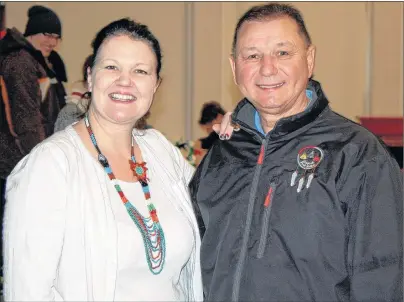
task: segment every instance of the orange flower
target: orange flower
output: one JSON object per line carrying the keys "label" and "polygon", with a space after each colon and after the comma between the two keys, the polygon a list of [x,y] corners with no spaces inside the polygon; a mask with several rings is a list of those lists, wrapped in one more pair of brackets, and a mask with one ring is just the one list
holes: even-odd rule
{"label": "orange flower", "polygon": [[146,162],[140,163],[134,162],[131,160],[129,160],[130,168],[133,172],[133,174],[138,180],[147,181],[147,175],[146,171],[148,170],[146,166]]}

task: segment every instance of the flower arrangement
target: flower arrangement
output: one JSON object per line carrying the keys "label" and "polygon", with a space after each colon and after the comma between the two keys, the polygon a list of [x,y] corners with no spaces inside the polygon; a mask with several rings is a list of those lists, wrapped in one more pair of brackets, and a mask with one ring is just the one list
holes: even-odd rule
{"label": "flower arrangement", "polygon": [[179,148],[182,154],[185,158],[192,166],[196,167],[196,156],[201,154],[200,150],[194,148],[195,144],[192,140],[185,141],[181,139],[182,140],[177,141],[174,145]]}

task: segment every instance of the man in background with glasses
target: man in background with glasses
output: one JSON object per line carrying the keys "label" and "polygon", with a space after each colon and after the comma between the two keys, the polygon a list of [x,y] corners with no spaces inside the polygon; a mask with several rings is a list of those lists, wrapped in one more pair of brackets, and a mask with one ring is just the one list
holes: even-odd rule
{"label": "man in background with glasses", "polygon": [[32,6],[28,11],[28,21],[23,35],[15,28],[7,30],[4,38],[0,40],[0,83],[1,87],[0,102],[0,178],[5,180],[19,160],[40,142],[52,134],[58,113],[65,104],[65,90],[62,83],[67,81],[64,63],[55,50],[61,39],[62,31],[60,19],[52,10],[43,6]]}

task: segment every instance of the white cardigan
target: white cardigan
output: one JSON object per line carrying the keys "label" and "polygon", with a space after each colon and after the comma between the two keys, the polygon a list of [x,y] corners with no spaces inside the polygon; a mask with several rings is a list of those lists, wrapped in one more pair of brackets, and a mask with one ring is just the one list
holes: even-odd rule
{"label": "white cardigan", "polygon": [[[68,126],[65,130],[58,132],[40,144],[28,155],[20,161],[7,180],[5,214],[4,219],[4,296],[6,301],[36,301],[41,300],[54,301],[113,301],[117,268],[117,230],[107,190],[108,177],[100,165],[85,148],[72,126]],[[203,301],[200,265],[200,237],[187,186],[195,169],[182,156],[179,150],[174,146],[158,131],[150,129],[140,132],[133,130],[143,155],[148,160],[148,167],[160,180],[165,189],[169,201],[185,214],[193,228],[194,236],[193,252],[189,261],[181,273],[181,286],[187,291],[188,301]]]}

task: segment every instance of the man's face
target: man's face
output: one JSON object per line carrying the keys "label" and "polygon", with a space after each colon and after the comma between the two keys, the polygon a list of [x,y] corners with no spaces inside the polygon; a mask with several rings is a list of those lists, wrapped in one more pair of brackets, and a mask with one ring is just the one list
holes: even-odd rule
{"label": "man's face", "polygon": [[243,24],[238,32],[238,39],[234,56],[230,58],[235,83],[246,98],[250,100],[259,111],[269,114],[277,115],[290,110],[304,98],[308,80],[312,73],[314,67],[315,49],[313,45],[308,47],[294,20],[288,17],[281,17],[265,21],[250,21]]}
{"label": "man's face", "polygon": [[31,43],[37,50],[41,51],[42,55],[46,58],[49,57],[50,54],[55,48],[58,45],[60,38],[57,34],[41,33],[40,34],[36,34],[29,37],[31,38],[29,39]]}

